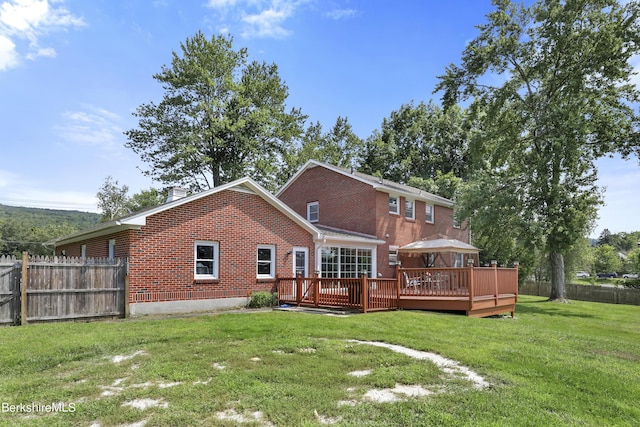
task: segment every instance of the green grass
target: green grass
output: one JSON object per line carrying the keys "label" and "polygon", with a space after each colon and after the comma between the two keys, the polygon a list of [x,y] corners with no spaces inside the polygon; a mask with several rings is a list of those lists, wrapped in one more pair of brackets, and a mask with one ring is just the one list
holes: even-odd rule
{"label": "green grass", "polygon": [[[320,425],[321,420],[333,419],[339,425],[470,425],[563,426],[637,425],[640,416],[640,307],[579,302],[563,305],[545,302],[541,297],[522,296],[514,318],[475,319],[457,315],[412,311],[374,313],[344,317],[268,311],[179,318],[128,320],[111,322],[47,324],[0,328],[0,404],[27,404],[74,403],[75,413],[0,413],[1,426],[88,426],[96,422],[105,427],[146,421],[146,426],[237,425],[236,421],[219,419],[218,413],[243,415],[247,425]],[[353,343],[351,339],[389,342],[414,349],[437,353],[475,371],[493,385],[479,390],[463,379],[453,379],[430,361],[413,359],[386,349]],[[363,398],[369,390],[392,388],[397,384],[418,385],[435,392],[427,397],[409,398],[393,403],[374,403]],[[122,405],[139,399],[152,399],[167,406],[138,409]],[[348,373],[370,369],[370,376],[356,377]],[[133,356],[114,364],[113,356]],[[258,411],[263,414],[259,420],[250,415]]]}

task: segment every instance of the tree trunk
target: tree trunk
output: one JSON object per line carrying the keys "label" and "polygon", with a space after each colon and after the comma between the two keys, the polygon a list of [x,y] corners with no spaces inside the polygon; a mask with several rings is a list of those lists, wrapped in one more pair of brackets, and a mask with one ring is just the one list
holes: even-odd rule
{"label": "tree trunk", "polygon": [[551,267],[551,293],[549,299],[550,301],[567,302],[565,284],[564,261],[562,253],[552,252],[549,255]]}

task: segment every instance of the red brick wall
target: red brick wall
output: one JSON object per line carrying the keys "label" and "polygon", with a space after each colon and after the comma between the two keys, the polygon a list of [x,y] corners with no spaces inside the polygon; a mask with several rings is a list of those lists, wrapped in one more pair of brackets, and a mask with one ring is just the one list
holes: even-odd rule
{"label": "red brick wall", "polygon": [[375,218],[376,198],[376,191],[369,185],[322,167],[313,167],[305,171],[278,197],[286,204],[303,217],[307,218],[307,202],[319,202],[319,219],[318,224],[372,235],[376,234]]}
{"label": "red brick wall", "polygon": [[[399,197],[400,210],[399,215],[389,214],[389,194],[375,189],[370,185],[323,167],[313,167],[305,171],[279,196],[281,200],[306,219],[308,202],[319,202],[319,224],[373,235],[387,242],[377,248],[377,271],[384,277],[393,277],[395,273],[395,266],[389,266],[389,245],[401,246],[437,234],[442,234],[469,243],[469,232],[453,227],[453,209],[441,206],[434,206],[434,223],[426,223],[425,202],[414,201],[415,220],[405,219],[405,197]],[[421,265],[421,261],[418,257],[412,260]]]}
{"label": "red brick wall", "polygon": [[[282,276],[293,276],[293,256],[291,252],[294,246],[309,248],[309,270],[313,268],[314,243],[311,234],[296,224],[259,196],[252,194],[229,190],[196,200],[149,217],[141,230],[124,232],[87,241],[87,256],[106,256],[107,240],[116,238],[116,256],[126,256],[126,248],[130,243],[129,261],[130,302],[151,302],[194,299],[245,297],[256,291],[275,291],[275,280],[256,280],[256,264],[257,244],[276,245],[276,272]],[[213,241],[219,243],[219,280],[195,281],[194,276],[194,241]],[[66,249],[68,255],[79,255],[81,242],[58,249]]]}

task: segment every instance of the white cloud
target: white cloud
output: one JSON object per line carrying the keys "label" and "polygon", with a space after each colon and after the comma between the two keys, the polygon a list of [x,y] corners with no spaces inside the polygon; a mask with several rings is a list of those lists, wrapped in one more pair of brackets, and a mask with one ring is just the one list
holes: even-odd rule
{"label": "white cloud", "polygon": [[122,118],[117,114],[104,109],[92,106],[86,106],[84,111],[67,111],[62,113],[62,121],[54,130],[62,137],[64,141],[72,144],[87,147],[92,147],[98,149],[106,156],[113,158],[126,157],[124,145],[125,140],[122,127]]}
{"label": "white cloud", "polygon": [[28,177],[13,173],[8,171],[0,170],[0,189],[2,189],[0,197],[0,203],[9,205],[41,208],[45,208],[69,210],[77,210],[91,212],[97,212],[97,200],[94,192],[67,191],[56,189],[49,189],[45,188],[51,183],[33,181]]}
{"label": "white cloud", "polygon": [[287,20],[292,17],[298,8],[311,0],[209,0],[206,6],[215,10],[220,20],[219,26],[222,33],[231,31],[238,32],[245,38],[284,38],[290,35],[291,31],[285,27]]}
{"label": "white cloud", "polygon": [[264,10],[257,14],[247,15],[242,18],[242,21],[247,25],[242,33],[243,37],[258,37],[262,38],[266,37],[283,38],[291,33],[282,26],[282,25],[287,18],[292,14],[292,8],[288,8],[282,9],[276,9],[272,8]]}
{"label": "white cloud", "polygon": [[353,9],[335,9],[325,14],[330,18],[336,20],[344,19],[352,17],[358,14],[357,10]]}
{"label": "white cloud", "polygon": [[17,53],[15,49],[16,47],[12,40],[7,37],[0,34],[0,71],[2,71],[13,67],[18,64],[18,60]]}
{"label": "white cloud", "polygon": [[[85,25],[84,20],[75,16],[59,4],[61,0],[10,0],[5,0],[0,5],[0,70],[5,70],[17,65],[21,56],[31,60],[40,57],[56,57],[54,47],[41,47],[41,40],[54,31],[61,30],[71,27],[81,27]],[[29,45],[23,48],[16,45],[17,40],[27,40]],[[26,53],[21,52],[26,49]]]}

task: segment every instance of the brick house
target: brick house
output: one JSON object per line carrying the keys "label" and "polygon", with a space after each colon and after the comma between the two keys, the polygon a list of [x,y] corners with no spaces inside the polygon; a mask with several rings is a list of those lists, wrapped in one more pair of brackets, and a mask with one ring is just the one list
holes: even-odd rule
{"label": "brick house", "polygon": [[292,277],[296,271],[306,275],[314,264],[315,243],[323,238],[323,233],[249,178],[245,178],[201,193],[172,200],[163,205],[60,238],[54,242],[56,255],[83,257],[126,257],[129,261],[129,306],[131,315],[202,310],[244,305],[252,291],[275,291],[276,274]]}
{"label": "brick house", "polygon": [[443,237],[470,244],[470,234],[454,222],[453,201],[416,188],[392,182],[310,159],[275,195],[298,214],[304,217],[320,231],[326,233],[361,236],[359,244],[323,244],[316,253],[317,269],[323,277],[353,277],[354,273],[367,272],[370,277],[394,277],[397,260],[405,267],[443,266],[458,267],[465,265],[467,254],[451,252],[437,256],[435,252],[429,255],[405,253],[401,248],[406,245],[426,239]]}

